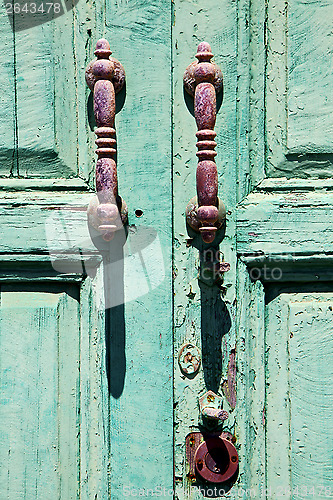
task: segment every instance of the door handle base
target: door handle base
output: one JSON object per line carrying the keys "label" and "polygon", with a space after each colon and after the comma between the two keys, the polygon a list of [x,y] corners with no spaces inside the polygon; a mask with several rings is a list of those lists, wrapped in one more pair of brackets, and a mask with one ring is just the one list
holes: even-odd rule
{"label": "door handle base", "polygon": [[114,232],[120,229],[127,224],[128,218],[128,209],[126,204],[123,199],[120,198],[120,203],[116,205],[109,203],[101,204],[97,195],[92,198],[89,204],[87,211],[88,219],[88,224],[94,228],[97,231],[102,234],[105,241],[109,241],[114,237]]}
{"label": "door handle base", "polygon": [[[198,212],[199,208],[202,209],[205,207],[199,207],[198,199],[197,195],[189,201],[185,211],[187,224],[196,232],[201,234],[202,236],[206,228],[202,224],[202,216],[200,219],[200,210],[198,218]],[[217,198],[217,216],[213,226],[209,226],[209,230],[212,231],[215,227],[217,231],[219,229],[225,225],[226,217],[226,209],[224,204],[220,198]]]}

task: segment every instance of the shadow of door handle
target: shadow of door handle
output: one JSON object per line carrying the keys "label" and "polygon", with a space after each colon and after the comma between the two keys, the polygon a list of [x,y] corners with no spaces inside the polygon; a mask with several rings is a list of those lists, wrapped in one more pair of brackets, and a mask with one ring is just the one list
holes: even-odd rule
{"label": "shadow of door handle", "polygon": [[115,93],[119,92],[125,83],[125,71],[120,62],[110,56],[111,52],[109,42],[103,38],[97,41],[95,55],[98,57],[87,66],[85,75],[88,87],[93,91],[94,107],[94,113],[97,127],[95,131],[97,148],[96,153],[98,157],[96,164],[95,174],[97,195],[91,202],[88,208],[88,223],[102,234],[104,240],[109,241],[113,238],[115,231],[123,226],[127,221],[127,207],[124,201],[119,197],[118,190],[116,156],[115,104]]}
{"label": "shadow of door handle", "polygon": [[210,45],[202,41],[198,46],[198,51],[196,55],[198,62],[194,62],[188,66],[184,74],[184,86],[186,91],[194,97],[194,112],[198,130],[196,134],[198,141],[196,145],[198,149],[197,154],[198,159],[197,172],[197,197],[191,199],[186,209],[186,220],[190,227],[200,233],[204,242],[209,243],[214,241],[217,229],[225,222],[225,207],[218,197],[218,177],[216,164],[214,159],[217,153],[215,151],[216,144],[215,140],[216,134],[214,130],[216,118],[216,94],[223,90],[223,79],[221,69],[215,64],[210,61],[213,56]]}

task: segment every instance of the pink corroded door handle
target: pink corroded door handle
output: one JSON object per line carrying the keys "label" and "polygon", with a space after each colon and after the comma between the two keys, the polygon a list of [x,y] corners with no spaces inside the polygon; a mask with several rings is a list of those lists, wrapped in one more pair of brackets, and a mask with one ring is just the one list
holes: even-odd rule
{"label": "pink corroded door handle", "polygon": [[198,51],[196,55],[198,62],[194,62],[188,66],[184,74],[184,85],[187,92],[194,97],[194,109],[196,122],[198,130],[196,134],[198,141],[196,145],[198,149],[197,154],[198,160],[196,179],[197,177],[197,197],[192,198],[186,208],[186,220],[190,227],[200,233],[204,242],[209,243],[214,241],[217,229],[225,222],[225,208],[218,196],[218,177],[216,164],[214,159],[217,154],[214,150],[216,146],[215,138],[216,134],[214,130],[216,118],[216,94],[223,90],[223,81],[222,72],[215,63],[209,62],[213,56],[210,45],[205,42],[198,44]]}
{"label": "pink corroded door handle", "polygon": [[121,228],[127,221],[127,207],[124,201],[118,196],[118,190],[116,156],[115,104],[115,93],[119,92],[125,83],[125,71],[120,62],[110,56],[111,52],[109,43],[104,38],[97,41],[95,54],[98,58],[90,62],[86,70],[86,81],[89,88],[93,91],[94,101],[94,113],[97,126],[95,133],[97,137],[96,142],[97,148],[96,153],[98,157],[96,164],[96,184],[97,196],[93,199],[88,208],[88,218],[89,224],[99,231],[106,241],[110,241],[113,237],[116,230]]}

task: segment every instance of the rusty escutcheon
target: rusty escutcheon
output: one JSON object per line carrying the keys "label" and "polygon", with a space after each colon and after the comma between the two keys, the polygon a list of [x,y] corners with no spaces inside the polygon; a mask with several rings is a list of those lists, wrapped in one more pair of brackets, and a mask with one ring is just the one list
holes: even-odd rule
{"label": "rusty escutcheon", "polygon": [[186,456],[189,469],[188,474],[189,479],[194,482],[198,477],[209,483],[219,484],[227,482],[235,482],[238,476],[239,464],[239,459],[237,451],[234,445],[235,438],[230,432],[204,434],[197,432],[192,432],[186,438]]}
{"label": "rusty escutcheon", "polygon": [[178,359],[179,365],[181,370],[183,374],[189,377],[194,376],[198,373],[200,367],[201,361],[201,355],[200,351],[197,346],[191,343],[185,343],[180,349]]}

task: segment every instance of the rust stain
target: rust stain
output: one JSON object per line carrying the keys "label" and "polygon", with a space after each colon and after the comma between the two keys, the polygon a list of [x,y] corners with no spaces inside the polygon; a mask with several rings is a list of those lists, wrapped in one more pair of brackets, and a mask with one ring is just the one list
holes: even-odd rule
{"label": "rust stain", "polygon": [[223,381],[222,388],[223,392],[231,408],[234,409],[236,406],[236,399],[237,401],[236,394],[236,350],[232,349],[230,353],[228,367],[228,371],[227,380]]}
{"label": "rust stain", "polygon": [[83,206],[70,206],[72,207],[64,206],[48,206],[44,207],[41,207],[41,210],[59,210],[64,211],[62,210],[77,212],[85,212],[87,211],[87,207]]}

